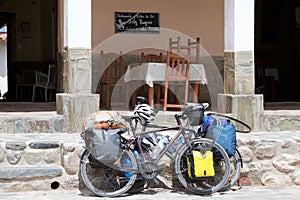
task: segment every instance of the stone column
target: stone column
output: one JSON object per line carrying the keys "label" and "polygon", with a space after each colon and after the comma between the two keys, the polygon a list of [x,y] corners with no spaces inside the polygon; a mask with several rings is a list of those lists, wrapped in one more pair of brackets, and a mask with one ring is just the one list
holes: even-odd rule
{"label": "stone column", "polygon": [[263,112],[263,95],[255,95],[254,62],[254,12],[255,14],[254,0],[225,0],[225,15],[224,19],[225,23],[225,41],[224,64],[224,94],[218,94],[218,111],[224,113],[232,113],[233,116],[244,121],[251,126],[253,130],[257,130],[260,127],[259,122],[259,117]]}
{"label": "stone column", "polygon": [[99,94],[91,94],[91,73],[92,69],[91,54],[91,0],[64,0],[64,58],[63,75],[64,73],[63,82],[63,93],[57,94],[56,107],[57,113],[64,116],[65,125],[64,129],[68,132],[80,132],[83,119],[89,114],[99,110]]}

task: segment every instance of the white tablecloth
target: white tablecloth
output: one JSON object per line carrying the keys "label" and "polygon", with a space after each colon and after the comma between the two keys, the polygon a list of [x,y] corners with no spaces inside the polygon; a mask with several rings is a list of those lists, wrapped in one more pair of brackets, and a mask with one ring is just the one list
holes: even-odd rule
{"label": "white tablecloth", "polygon": [[265,71],[265,75],[268,76],[273,76],[276,81],[279,81],[279,76],[278,69],[276,68],[266,68]]}
{"label": "white tablecloth", "polygon": [[[153,87],[153,82],[161,82],[165,81],[165,77],[166,63],[133,63],[128,66],[128,67],[126,72],[124,76],[124,81],[127,82],[134,80],[144,80],[149,87]],[[203,64],[190,64],[190,68],[189,81],[192,82],[204,84],[207,84],[207,80],[205,70]]]}

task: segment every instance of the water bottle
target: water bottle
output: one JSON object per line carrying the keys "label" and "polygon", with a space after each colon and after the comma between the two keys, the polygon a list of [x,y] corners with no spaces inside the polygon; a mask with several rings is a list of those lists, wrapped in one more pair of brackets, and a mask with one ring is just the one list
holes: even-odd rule
{"label": "water bottle", "polygon": [[156,147],[151,155],[152,158],[154,159],[158,158],[157,157],[163,149],[164,149],[168,142],[167,138],[163,137],[157,142],[157,143]]}
{"label": "water bottle", "polygon": [[[176,151],[176,149],[173,145],[169,147],[168,152],[172,154]],[[169,143],[171,139],[172,138],[168,135],[166,136],[168,143]]]}
{"label": "water bottle", "polygon": [[[123,164],[125,168],[132,168],[132,164],[129,158],[127,157],[123,160]],[[132,177],[132,172],[128,171],[129,172],[125,171],[124,174],[126,178],[126,179],[130,179],[131,175]]]}
{"label": "water bottle", "polygon": [[[154,159],[158,158],[157,157],[169,142],[170,142],[171,138],[169,135],[164,136],[160,135],[157,135],[156,137],[158,141],[157,142],[156,147],[152,154],[151,155],[152,158]],[[171,154],[172,154],[176,151],[176,147],[174,146],[170,146],[168,150],[166,151]]]}
{"label": "water bottle", "polygon": [[156,146],[158,142],[163,138],[162,134],[154,133],[156,141]]}
{"label": "water bottle", "polygon": [[[132,168],[132,164],[129,158],[127,157],[125,157],[124,161],[123,159],[123,164],[125,168]],[[139,154],[137,150],[134,150],[133,152],[135,156],[137,159],[138,164],[138,168],[141,168],[141,166]],[[126,179],[130,179],[132,175],[132,172],[128,171],[127,173],[125,170],[124,174],[126,178]]]}
{"label": "water bottle", "polygon": [[183,144],[184,142],[184,140],[181,136],[178,140],[178,144]]}
{"label": "water bottle", "polygon": [[182,137],[180,137],[175,143],[174,145],[176,146],[174,148],[175,150],[180,148],[184,142],[184,138]]}

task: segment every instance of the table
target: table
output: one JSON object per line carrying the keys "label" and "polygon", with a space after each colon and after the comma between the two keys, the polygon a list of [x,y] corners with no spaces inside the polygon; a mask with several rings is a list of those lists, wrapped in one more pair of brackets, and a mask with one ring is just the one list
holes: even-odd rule
{"label": "table", "polygon": [[279,76],[278,69],[276,68],[265,68],[265,76],[270,76],[274,77],[275,82],[276,81],[279,81]]}
{"label": "table", "polygon": [[[153,83],[156,82],[163,82],[165,81],[165,77],[166,63],[155,63],[149,62],[151,63],[133,63],[129,65],[126,72],[124,76],[124,81],[127,82],[137,80],[144,80],[149,87],[148,88],[148,96],[149,104],[154,107],[154,94]],[[203,64],[190,64],[189,76],[189,80],[193,85],[194,93],[193,102],[197,103],[198,92],[199,86],[198,84],[207,84],[207,80],[205,71],[204,66]]]}
{"label": "table", "polygon": [[17,81],[16,86],[16,95],[15,97],[17,101],[20,97],[21,100],[25,100],[23,98],[23,89],[26,88],[27,88],[28,91],[30,88],[32,93],[33,86],[35,82],[35,76],[36,70],[32,70],[24,69],[22,70],[22,74],[17,74],[16,77]]}

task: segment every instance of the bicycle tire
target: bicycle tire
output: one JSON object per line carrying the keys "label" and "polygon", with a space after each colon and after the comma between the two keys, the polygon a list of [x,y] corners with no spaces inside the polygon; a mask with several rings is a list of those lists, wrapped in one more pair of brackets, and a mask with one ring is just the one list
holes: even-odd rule
{"label": "bicycle tire", "polygon": [[[85,150],[81,156],[80,165],[80,174],[84,183],[90,191],[99,196],[104,197],[113,197],[120,196],[130,190],[134,184],[137,177],[137,173],[132,172],[130,177],[125,177],[125,170],[119,170],[111,167],[100,162],[94,158],[88,150]],[[125,158],[130,160],[131,164],[130,169],[137,169],[138,166],[137,161],[132,151],[128,150],[122,150],[120,162],[122,164]],[[127,166],[121,166],[124,168]]]}
{"label": "bicycle tire", "polygon": [[213,115],[217,117],[219,117],[219,121],[221,117],[222,118],[224,118],[224,120],[229,120],[234,124],[236,128],[236,132],[245,133],[250,133],[252,129],[251,128],[249,125],[244,122],[233,117],[218,113],[216,113],[210,112],[212,113],[207,113],[207,115]]}
{"label": "bicycle tire", "polygon": [[182,145],[178,151],[178,153],[175,158],[175,172],[180,183],[187,189],[192,192],[196,194],[204,195],[208,195],[218,191],[226,184],[229,177],[230,169],[230,161],[228,156],[226,152],[219,144],[214,141],[210,139],[204,138],[196,138],[191,140],[192,150],[197,150],[202,152],[200,153],[204,153],[209,150],[214,152],[213,160],[215,175],[211,177],[191,178],[188,174],[187,155],[191,150],[188,145]]}
{"label": "bicycle tire", "polygon": [[[242,166],[242,159],[241,155],[237,149],[236,148],[234,156],[232,156],[228,159],[230,159],[230,166],[231,166],[229,178],[228,182],[223,186],[222,190],[227,190],[234,185],[237,181],[240,175],[240,173]],[[187,130],[192,130],[193,135],[197,138],[198,136],[193,129],[189,129]]]}
{"label": "bicycle tire", "polygon": [[231,157],[230,158],[230,164],[231,166],[229,178],[227,183],[223,186],[222,190],[228,190],[234,185],[235,185],[240,175],[241,170],[242,166],[242,159],[240,154],[238,150],[236,148],[235,155]]}

